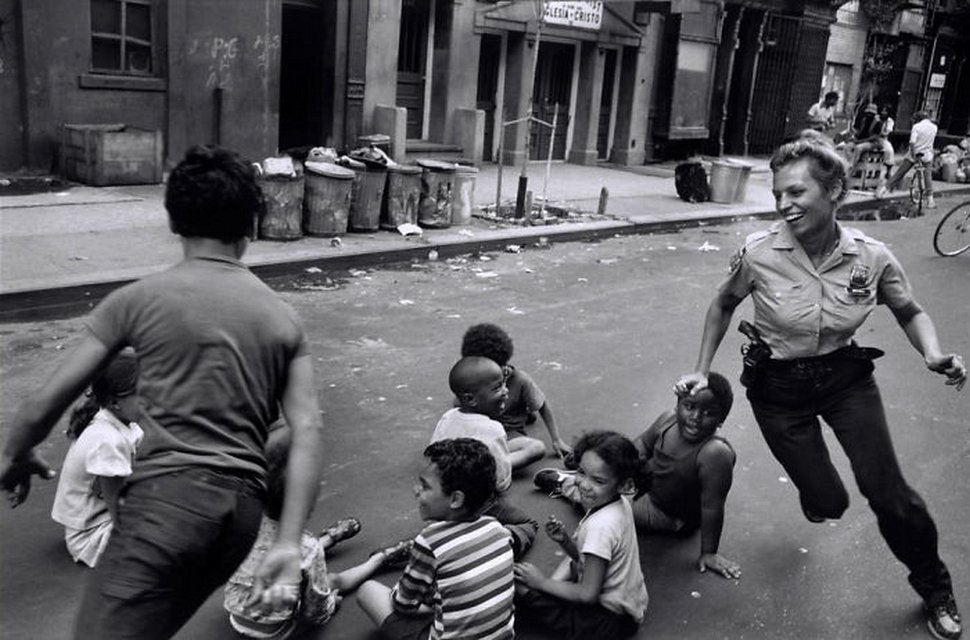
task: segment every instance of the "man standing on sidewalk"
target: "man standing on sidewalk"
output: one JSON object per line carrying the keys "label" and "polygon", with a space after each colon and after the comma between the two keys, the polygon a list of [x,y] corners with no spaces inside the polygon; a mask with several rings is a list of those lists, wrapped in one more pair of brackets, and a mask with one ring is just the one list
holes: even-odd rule
{"label": "man standing on sidewalk", "polygon": [[933,190],[930,165],[933,159],[934,146],[938,128],[930,119],[925,111],[920,110],[914,113],[914,121],[909,140],[909,149],[896,171],[889,179],[885,187],[877,190],[876,198],[884,198],[888,191],[896,190],[899,183],[918,159],[925,165],[917,169],[924,171],[924,180],[926,195],[926,207],[931,209],[936,207]]}
{"label": "man standing on sidewalk", "polygon": [[257,590],[266,602],[277,606],[296,597],[300,580],[300,536],[318,487],[321,424],[311,360],[301,324],[294,311],[240,262],[255,221],[264,204],[252,167],[234,153],[215,147],[194,147],[172,172],[164,195],[171,230],[181,236],[184,259],[170,269],[115,290],[92,311],[83,339],[44,385],[26,399],[14,416],[0,460],[0,484],[14,507],[27,498],[32,474],[50,478],[54,472],[33,448],[45,439],[61,415],[105,364],[124,347],[134,347],[140,362],[141,427],[146,431],[131,474],[117,501],[117,518],[109,543],[85,590],[75,630],[75,638],[143,640],[171,638],[216,588],[223,584],[249,552],[262,518],[266,465],[263,451],[270,425],[281,410],[294,432],[279,534],[257,572]]}

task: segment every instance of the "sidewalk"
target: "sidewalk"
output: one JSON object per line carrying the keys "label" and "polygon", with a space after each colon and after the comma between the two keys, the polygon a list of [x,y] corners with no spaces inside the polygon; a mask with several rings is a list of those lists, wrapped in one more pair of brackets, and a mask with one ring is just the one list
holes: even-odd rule
{"label": "sidewalk", "polygon": [[[714,223],[755,216],[773,216],[774,204],[766,160],[746,159],[754,165],[744,202],[732,204],[682,202],[675,193],[672,164],[645,167],[583,166],[561,163],[552,164],[546,185],[546,165],[535,162],[528,167],[529,186],[538,200],[546,190],[549,204],[585,212],[596,212],[601,188],[609,190],[606,219],[527,227],[500,227],[475,217],[470,225],[439,230],[425,230],[421,237],[403,237],[396,232],[348,233],[337,243],[328,238],[307,237],[291,242],[259,241],[252,243],[244,259],[262,278],[293,274],[312,266],[326,270],[415,259],[426,260],[433,249],[442,258],[469,252],[538,242],[542,236],[551,242],[655,231],[706,222]],[[98,188],[78,185],[64,192],[0,197],[0,321],[42,314],[44,309],[73,307],[73,311],[83,310],[118,285],[165,268],[182,258],[179,241],[168,229],[163,202],[164,185]],[[498,166],[486,164],[477,175],[475,201],[478,206],[495,204]],[[505,167],[503,171],[503,202],[514,198],[520,169]],[[970,191],[970,185],[933,183],[938,193],[949,190]],[[851,206],[865,205],[873,197],[853,192],[848,201]]]}

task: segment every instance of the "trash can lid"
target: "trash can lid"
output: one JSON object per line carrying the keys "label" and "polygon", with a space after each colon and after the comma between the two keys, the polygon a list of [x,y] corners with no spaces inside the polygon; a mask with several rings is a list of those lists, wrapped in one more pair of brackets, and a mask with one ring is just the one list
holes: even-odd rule
{"label": "trash can lid", "polygon": [[452,172],[455,170],[455,164],[429,159],[420,159],[416,161],[418,165],[431,171]]}
{"label": "trash can lid", "polygon": [[421,166],[411,165],[396,164],[394,165],[387,165],[387,172],[413,175],[420,174],[422,170]]}
{"label": "trash can lid", "polygon": [[313,161],[309,161],[304,164],[305,170],[318,175],[341,179],[352,179],[355,175],[353,171],[349,169],[330,163],[326,163]]}
{"label": "trash can lid", "polygon": [[359,141],[366,142],[373,144],[390,143],[390,137],[389,135],[377,133],[377,134],[360,135],[358,138]]}
{"label": "trash can lid", "polygon": [[358,170],[362,170],[366,169],[366,164],[358,159],[354,159],[347,156],[343,156],[337,160],[339,165],[345,167],[352,169]]}

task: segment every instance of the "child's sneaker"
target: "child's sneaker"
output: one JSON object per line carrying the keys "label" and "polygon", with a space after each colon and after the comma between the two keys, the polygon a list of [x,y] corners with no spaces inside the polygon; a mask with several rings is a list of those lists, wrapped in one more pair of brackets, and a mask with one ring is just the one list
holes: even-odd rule
{"label": "child's sneaker", "polygon": [[926,208],[929,209],[935,209],[937,205],[936,204],[934,196],[931,195],[927,197],[926,202]]}
{"label": "child's sneaker", "polygon": [[941,640],[955,640],[961,637],[962,631],[961,619],[952,592],[934,604],[926,606],[927,625],[933,636]]}
{"label": "child's sneaker", "polygon": [[373,551],[370,555],[383,554],[384,556],[383,566],[394,568],[403,567],[408,561],[413,544],[413,539],[404,539],[390,546]]}
{"label": "child's sneaker", "polygon": [[361,531],[361,524],[358,518],[353,517],[349,517],[340,520],[319,532],[317,537],[322,538],[327,535],[330,539],[330,546],[351,538],[356,535]]}
{"label": "child's sneaker", "polygon": [[562,485],[564,480],[569,476],[574,475],[573,473],[553,468],[540,469],[534,476],[533,481],[536,487],[540,490],[548,493],[550,497],[558,497],[562,495]]}

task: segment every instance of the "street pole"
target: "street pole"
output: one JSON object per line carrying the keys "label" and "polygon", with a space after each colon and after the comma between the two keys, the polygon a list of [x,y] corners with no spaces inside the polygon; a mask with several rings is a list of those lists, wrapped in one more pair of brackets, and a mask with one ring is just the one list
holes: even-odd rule
{"label": "street pole", "polygon": [[515,217],[520,218],[524,216],[525,195],[528,180],[527,167],[531,152],[532,119],[534,110],[533,105],[535,96],[534,87],[537,68],[545,5],[544,0],[534,0],[534,9],[536,13],[536,36],[534,44],[533,56],[529,81],[528,119],[526,127],[525,150],[519,181],[516,204]]}

